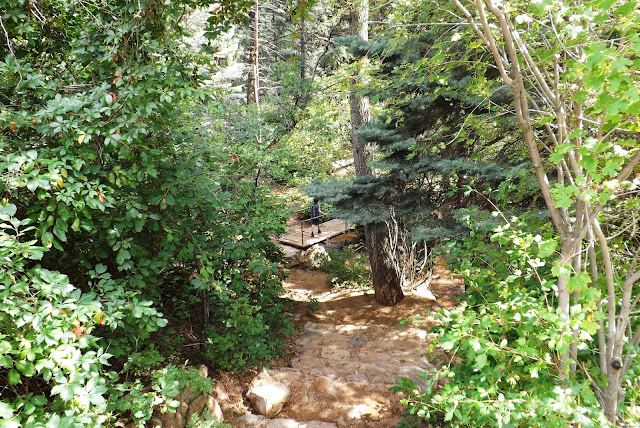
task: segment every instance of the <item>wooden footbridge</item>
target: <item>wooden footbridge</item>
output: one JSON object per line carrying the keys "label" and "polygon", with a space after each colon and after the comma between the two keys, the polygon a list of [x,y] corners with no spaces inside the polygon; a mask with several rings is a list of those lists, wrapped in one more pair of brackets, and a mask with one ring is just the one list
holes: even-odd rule
{"label": "wooden footbridge", "polygon": [[344,233],[353,226],[345,220],[341,219],[334,219],[324,222],[321,220],[320,228],[321,233],[316,233],[312,236],[310,220],[300,220],[298,225],[291,228],[289,232],[278,239],[280,243],[304,249]]}

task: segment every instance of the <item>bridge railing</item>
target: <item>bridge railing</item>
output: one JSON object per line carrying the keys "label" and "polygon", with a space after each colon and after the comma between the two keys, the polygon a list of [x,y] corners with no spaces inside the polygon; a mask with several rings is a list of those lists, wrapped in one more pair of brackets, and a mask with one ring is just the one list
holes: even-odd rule
{"label": "bridge railing", "polygon": [[[307,219],[299,219],[298,223],[299,227],[299,231],[295,231],[281,236],[281,238],[290,238],[300,233],[301,245],[304,245],[305,235],[305,227],[309,227],[311,224],[312,218]],[[325,220],[333,217],[329,214],[323,214],[313,218],[319,218],[321,225]],[[293,213],[308,213],[308,209],[301,209]],[[344,224],[343,230],[345,231],[348,229],[348,225],[347,220],[343,220]]]}

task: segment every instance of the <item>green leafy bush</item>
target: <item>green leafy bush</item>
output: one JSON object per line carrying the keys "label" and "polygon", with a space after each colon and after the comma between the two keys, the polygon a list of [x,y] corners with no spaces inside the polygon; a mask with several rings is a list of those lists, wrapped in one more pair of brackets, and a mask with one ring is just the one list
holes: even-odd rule
{"label": "green leafy bush", "polygon": [[[0,209],[0,376],[6,386],[0,405],[0,414],[6,427],[25,425],[31,426],[64,424],[69,426],[98,424],[105,420],[107,381],[102,370],[111,356],[92,332],[104,323],[102,302],[92,293],[84,293],[72,285],[66,275],[46,269],[35,263],[49,249],[35,245],[38,241],[28,238],[33,228],[30,219],[21,220],[15,217],[17,209],[13,204],[2,204]],[[33,393],[45,389],[46,395]]]}
{"label": "green leafy bush", "polygon": [[240,370],[256,366],[260,363],[271,359],[279,355],[281,345],[284,343],[283,337],[293,333],[293,326],[288,317],[283,316],[284,310],[281,304],[274,302],[268,308],[250,301],[248,296],[241,296],[229,297],[222,295],[218,295],[211,326],[207,328],[206,357],[208,362],[218,369],[227,370]]}
{"label": "green leafy bush", "polygon": [[194,413],[190,421],[189,420],[185,428],[230,428],[233,427],[229,424],[221,423],[217,421],[217,418],[209,413],[208,409],[204,409],[201,413]]}
{"label": "green leafy bush", "polygon": [[[247,297],[237,314],[261,313],[271,326],[287,325],[282,316],[277,321],[271,280],[276,276],[266,270],[280,255],[268,238],[281,227],[283,211],[252,180],[244,178],[260,158],[255,147],[236,163],[228,151],[224,133],[213,135],[198,127],[205,121],[203,101],[216,93],[203,87],[199,70],[204,58],[183,45],[185,10],[213,4],[207,0],[168,2],[129,1],[98,4],[62,0],[31,3],[20,0],[5,0],[2,19],[6,42],[0,49],[0,95],[3,99],[0,114],[0,216],[0,380],[5,386],[0,403],[3,426],[100,426],[108,416],[106,399],[116,397],[117,375],[107,370],[112,362],[139,373],[165,358],[151,350],[152,334],[168,324],[161,311],[168,288],[188,283],[195,296],[185,301],[202,303],[202,293],[234,292]],[[148,398],[146,386],[133,384],[130,410],[142,421],[156,397]],[[168,383],[155,392],[171,396]]]}
{"label": "green leafy bush", "polygon": [[351,245],[329,253],[330,259],[323,262],[320,269],[328,273],[328,281],[331,286],[335,288],[364,288],[366,289],[371,287],[371,273],[366,252],[360,250],[359,246]]}
{"label": "green leafy bush", "polygon": [[118,415],[126,415],[141,426],[152,417],[154,407],[159,406],[164,411],[175,412],[180,403],[174,399],[181,391],[188,387],[194,395],[203,394],[211,394],[215,380],[202,376],[198,369],[192,367],[186,368],[169,365],[152,373],[150,385],[146,386],[140,379],[119,384],[111,390],[108,409]]}
{"label": "green leafy bush", "polygon": [[[567,376],[566,381],[559,381],[558,356],[568,351],[574,339],[566,323],[576,323],[595,334],[595,329],[588,328],[593,321],[586,311],[574,311],[572,320],[563,319],[555,309],[553,288],[555,284],[548,261],[556,245],[547,226],[530,216],[526,222],[513,218],[509,224],[496,227],[469,224],[472,230],[470,235],[450,246],[452,257],[462,262],[458,269],[464,275],[467,291],[463,302],[453,310],[441,310],[433,316],[442,323],[433,329],[439,334],[434,344],[445,351],[448,359],[436,370],[426,375],[426,387],[423,391],[410,380],[399,381],[393,390],[406,392],[407,414],[448,426],[520,426],[559,427],[571,425],[590,426],[609,426],[592,388],[590,379],[580,370]],[[585,331],[578,339],[581,364],[589,365],[588,345],[593,338]],[[598,293],[598,289],[590,288],[584,293]],[[532,229],[538,230],[543,235],[527,232]]]}
{"label": "green leafy bush", "polygon": [[123,371],[127,373],[131,373],[138,376],[148,371],[153,368],[158,366],[165,361],[164,355],[163,357],[153,344],[149,348],[139,352],[135,352],[129,356],[123,367]]}

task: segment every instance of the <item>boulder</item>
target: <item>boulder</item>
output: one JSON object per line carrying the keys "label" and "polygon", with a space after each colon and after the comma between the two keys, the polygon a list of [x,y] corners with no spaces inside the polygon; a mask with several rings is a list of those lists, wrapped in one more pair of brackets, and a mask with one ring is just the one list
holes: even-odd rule
{"label": "boulder", "polygon": [[279,413],[289,398],[290,394],[289,388],[284,384],[271,378],[265,368],[263,371],[254,378],[250,385],[247,395],[255,410],[260,414],[268,418],[272,418]]}
{"label": "boulder", "polygon": [[301,251],[298,255],[298,259],[299,263],[304,264],[308,266],[316,268],[321,266],[323,262],[331,260],[330,257],[325,248],[317,244],[315,244],[305,251]]}
{"label": "boulder", "polygon": [[240,416],[236,419],[236,423],[234,426],[241,428],[258,428],[264,427],[265,423],[265,417],[261,415],[248,414]]}
{"label": "boulder", "polygon": [[222,410],[219,404],[213,396],[209,395],[207,398],[206,407],[210,415],[214,418],[220,423],[224,422],[224,418]]}
{"label": "boulder", "polygon": [[185,427],[187,422],[186,415],[187,412],[189,407],[187,403],[186,402],[182,402],[178,408],[177,408],[174,421],[174,427],[177,428],[183,428]]}
{"label": "boulder", "polygon": [[197,413],[200,414],[205,407],[208,398],[204,395],[198,395],[190,404],[187,411],[185,420],[188,424],[190,422],[193,415]]}
{"label": "boulder", "polygon": [[175,426],[176,412],[172,412],[166,411],[162,416],[163,423],[162,427],[165,428],[172,428]]}
{"label": "boulder", "polygon": [[163,427],[163,423],[161,419],[161,418],[153,416],[147,424],[148,427],[155,428],[161,428]]}

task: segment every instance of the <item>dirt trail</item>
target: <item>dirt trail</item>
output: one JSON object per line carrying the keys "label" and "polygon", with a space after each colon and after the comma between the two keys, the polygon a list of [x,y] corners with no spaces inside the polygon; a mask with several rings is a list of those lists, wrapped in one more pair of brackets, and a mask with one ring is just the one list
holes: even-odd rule
{"label": "dirt trail", "polygon": [[284,285],[290,299],[305,302],[316,299],[318,308],[313,312],[295,341],[296,351],[290,366],[269,371],[272,377],[287,384],[291,390],[290,399],[275,419],[268,420],[252,415],[246,415],[236,420],[233,427],[302,428],[361,427],[385,427],[396,426],[403,408],[399,397],[388,390],[399,377],[408,377],[419,383],[424,381],[417,376],[430,368],[437,357],[427,353],[432,334],[426,331],[434,322],[430,317],[422,317],[423,326],[399,326],[400,321],[419,315],[428,307],[454,305],[453,296],[461,292],[461,281],[448,275],[443,263],[439,263],[435,270],[431,289],[438,298],[438,303],[410,293],[395,307],[385,307],[376,303],[372,292],[352,291],[333,291],[327,284],[327,276],[324,272],[304,269],[292,269]]}

